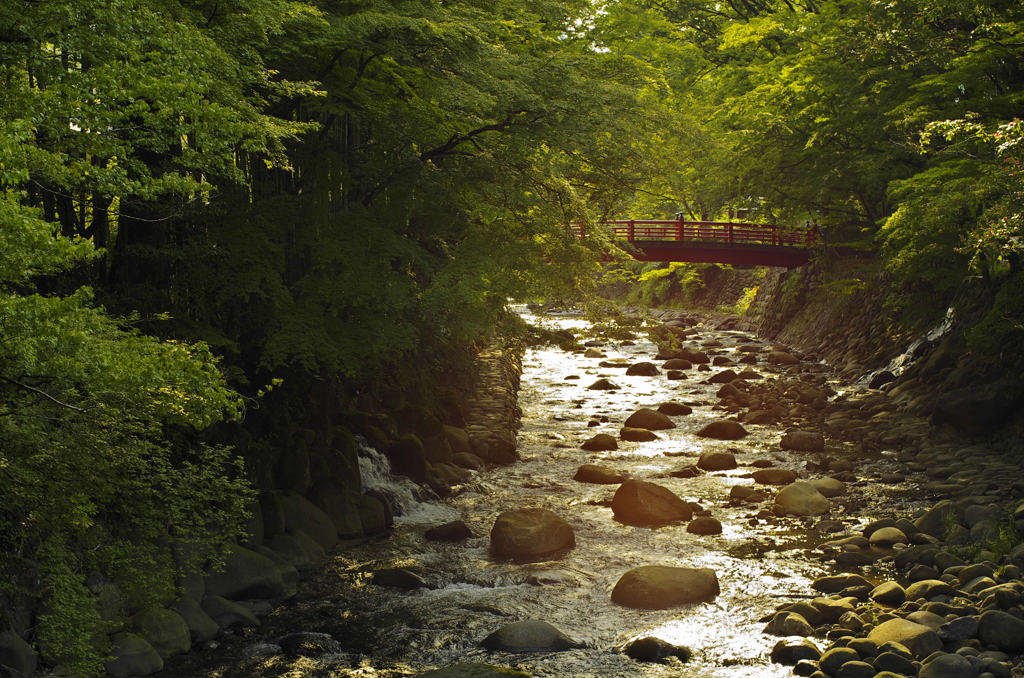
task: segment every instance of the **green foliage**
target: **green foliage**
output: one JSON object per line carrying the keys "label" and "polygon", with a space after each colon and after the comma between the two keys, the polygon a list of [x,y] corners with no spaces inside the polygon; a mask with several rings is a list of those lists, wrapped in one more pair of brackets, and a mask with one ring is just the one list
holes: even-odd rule
{"label": "green foliage", "polygon": [[1024,271],[1017,270],[1009,279],[1003,281],[994,297],[992,305],[983,318],[971,328],[967,335],[967,350],[983,355],[998,355],[1010,345],[1013,339],[1019,341],[1024,335]]}
{"label": "green foliage", "polygon": [[718,310],[722,312],[731,314],[740,317],[744,317],[747,313],[755,300],[760,286],[755,286],[744,289],[740,297],[734,305],[721,307]]}

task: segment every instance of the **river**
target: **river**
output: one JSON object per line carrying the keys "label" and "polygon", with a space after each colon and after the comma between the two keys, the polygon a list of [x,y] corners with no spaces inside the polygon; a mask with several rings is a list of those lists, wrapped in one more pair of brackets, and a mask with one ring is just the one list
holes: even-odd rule
{"label": "river", "polygon": [[[712,372],[686,371],[686,378],[624,376],[624,369],[597,367],[602,360],[654,361],[657,348],[640,338],[632,346],[610,341],[599,347],[605,358],[586,357],[551,346],[530,349],[525,356],[519,403],[524,413],[518,441],[522,462],[480,472],[447,501],[414,505],[387,537],[341,549],[324,569],[303,585],[299,596],[270,616],[233,663],[207,675],[397,676],[469,661],[509,666],[539,677],[768,677],[792,675],[791,668],[772,664],[767,655],[779,638],[763,634],[764,617],[781,604],[809,596],[811,580],[832,570],[813,549],[819,542],[853,533],[868,520],[866,512],[845,512],[841,501],[835,501],[832,517],[846,520],[848,532],[824,535],[809,529],[817,519],[767,516],[772,503],[731,505],[728,491],[735,484],[752,485],[753,461],[802,472],[810,455],[780,450],[781,426],[748,426],[749,435],[738,441],[716,441],[694,435],[707,423],[730,415],[715,408],[718,385],[703,383]],[[616,521],[608,504],[616,486],[582,484],[572,478],[583,463],[599,464],[667,487],[685,500],[701,503],[724,527],[716,537],[689,534],[684,523],[657,528],[632,527]],[[635,610],[612,603],[609,595],[618,578],[633,567],[652,564],[714,568],[722,593],[711,603],[659,611]],[[501,511],[532,506],[548,508],[570,522],[578,545],[561,557],[525,564],[491,557],[488,532]],[[501,626],[527,618],[546,620],[587,648],[539,655],[492,653],[481,649],[480,640]],[[670,401],[691,405],[692,415],[673,418],[677,428],[657,432],[661,439],[644,443],[620,442],[616,452],[581,451],[581,442],[600,432],[616,435],[631,412]],[[693,649],[690,662],[637,663],[619,651],[626,642],[650,635]],[[693,464],[705,450],[732,451],[740,467],[686,479],[667,476],[674,469]],[[306,631],[323,640],[323,653],[315,657],[288,657],[272,642],[275,633]],[[737,346],[757,341],[745,333],[702,331],[695,341],[710,353],[738,357]],[[417,572],[430,587],[409,591],[370,584],[374,570],[399,567]],[[424,529],[455,519],[467,521],[477,536],[459,543],[428,541]],[[584,328],[584,321],[572,315],[544,319],[549,327]],[[753,369],[770,380],[789,367],[765,364],[766,351]],[[604,376],[622,386],[616,391],[589,390],[586,386]],[[836,458],[856,451],[843,443],[830,443],[827,453]],[[801,372],[828,376],[825,365],[803,363]]]}

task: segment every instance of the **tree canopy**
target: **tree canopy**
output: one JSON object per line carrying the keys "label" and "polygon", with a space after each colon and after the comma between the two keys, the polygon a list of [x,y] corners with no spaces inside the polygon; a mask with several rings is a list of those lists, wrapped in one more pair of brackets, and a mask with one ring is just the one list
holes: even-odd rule
{"label": "tree canopy", "polygon": [[[587,294],[612,244],[597,237],[578,241],[569,223],[682,214],[691,219],[717,219],[737,208],[785,225],[820,222],[830,243],[876,254],[894,274],[894,305],[950,299],[970,279],[1008,291],[1020,288],[1021,176],[1024,8],[1012,1],[834,0],[612,0],[599,4],[580,0],[345,0],[0,0],[0,469],[5,477],[0,525],[6,567],[38,567],[62,593],[53,600],[78,601],[88,571],[124,569],[127,542],[194,539],[214,515],[221,524],[209,543],[230,541],[241,519],[247,491],[245,447],[223,431],[245,429],[247,440],[269,435],[267,417],[250,406],[246,423],[231,427],[270,381],[284,378],[279,407],[296,420],[310,416],[311,391],[328,382],[353,395],[391,384],[424,398],[434,397],[505,317],[509,300]],[[1006,318],[1020,310],[1006,291],[984,335],[1018,331]],[[54,628],[71,618],[54,604]]]}

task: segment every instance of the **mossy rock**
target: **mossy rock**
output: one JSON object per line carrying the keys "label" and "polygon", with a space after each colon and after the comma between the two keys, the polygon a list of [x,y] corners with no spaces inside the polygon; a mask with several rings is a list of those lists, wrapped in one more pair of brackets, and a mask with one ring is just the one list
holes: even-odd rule
{"label": "mossy rock", "polygon": [[331,470],[327,462],[325,455],[331,452],[331,448],[318,448],[310,453],[309,463],[310,467],[311,484],[315,484],[319,479],[327,477],[331,475]]}
{"label": "mossy rock", "polygon": [[399,434],[397,425],[395,421],[390,415],[384,414],[373,414],[368,417],[368,424],[381,430],[386,435],[388,440],[392,440],[398,437]]}
{"label": "mossy rock", "polygon": [[395,421],[400,432],[414,434],[420,437],[443,437],[445,434],[442,422],[425,407],[417,405],[409,405],[401,409],[393,411],[391,414]]}
{"label": "mossy rock", "polygon": [[311,478],[309,454],[307,444],[304,439],[300,438],[287,448],[281,460],[279,468],[279,475],[282,485],[281,489],[294,491],[303,494],[307,492],[312,482]]}
{"label": "mossy rock", "polygon": [[368,413],[359,411],[350,411],[345,414],[341,423],[345,427],[352,431],[360,431],[366,426],[372,423]]}
{"label": "mossy rock", "polygon": [[358,495],[354,497],[355,503],[363,529],[364,534],[370,534],[382,532],[387,528],[387,513],[385,508],[381,502],[376,498],[368,495]]}
{"label": "mossy rock", "polygon": [[447,438],[431,438],[421,438],[427,461],[433,464],[442,463],[449,464],[453,462],[453,450],[448,442]]}
{"label": "mossy rock", "polygon": [[387,454],[393,473],[404,475],[417,482],[423,482],[426,477],[427,463],[423,444],[415,434],[405,434],[390,443]]}
{"label": "mossy rock", "polygon": [[358,491],[361,485],[361,473],[357,453],[354,448],[350,450],[346,449],[331,448],[321,452],[330,473],[323,477],[333,476],[339,479],[352,489]]}
{"label": "mossy rock", "polygon": [[320,480],[311,488],[308,499],[328,516],[336,528],[339,538],[347,539],[363,536],[363,529],[358,507],[353,498],[358,495],[358,485],[353,489],[351,485],[336,477],[332,476]]}
{"label": "mossy rock", "polygon": [[285,516],[279,496],[273,492],[266,491],[260,493],[259,498],[260,509],[263,515],[264,536],[264,540],[270,539],[276,535],[285,532],[286,526]]}
{"label": "mossy rock", "polygon": [[470,443],[470,439],[468,434],[464,429],[449,425],[445,425],[445,435],[453,454],[466,453],[472,454],[474,451]]}
{"label": "mossy rock", "polygon": [[336,426],[334,429],[334,438],[332,442],[332,448],[342,451],[344,453],[350,453],[355,456],[357,452],[357,443],[354,435],[351,429],[345,426]]}
{"label": "mossy rock", "polygon": [[427,474],[428,479],[433,476],[441,477],[450,485],[456,485],[464,482],[473,476],[471,472],[449,463],[432,463],[431,468]]}
{"label": "mossy rock", "polygon": [[388,437],[383,430],[375,426],[369,425],[363,429],[362,435],[366,440],[368,445],[378,451],[387,450],[389,445]]}

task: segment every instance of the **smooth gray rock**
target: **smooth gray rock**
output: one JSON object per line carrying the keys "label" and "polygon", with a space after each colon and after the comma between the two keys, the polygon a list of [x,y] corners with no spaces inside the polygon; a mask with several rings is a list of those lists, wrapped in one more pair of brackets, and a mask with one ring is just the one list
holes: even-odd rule
{"label": "smooth gray rock", "polygon": [[1024,395],[1024,383],[1018,379],[1003,379],[990,384],[972,386],[947,392],[939,396],[935,401],[930,420],[935,427],[950,424],[959,431],[971,435],[986,435],[999,426]]}
{"label": "smooth gray rock", "polygon": [[191,646],[190,630],[184,619],[174,611],[160,607],[154,606],[141,610],[132,617],[133,632],[145,638],[164,660],[176,655],[188,652]]}
{"label": "smooth gray rock", "polygon": [[916,658],[921,659],[938,650],[942,649],[943,643],[936,632],[925,626],[903,619],[898,618],[883,622],[869,632],[868,639],[880,646],[887,642],[899,643],[908,649]]}
{"label": "smooth gray rock", "polygon": [[905,601],[906,597],[905,589],[901,585],[894,581],[886,581],[874,588],[869,595],[872,600],[887,605],[899,606]]}
{"label": "smooth gray rock", "polygon": [[571,526],[563,519],[550,510],[539,508],[525,508],[502,513],[496,520],[490,535],[490,545],[494,554],[500,557],[535,557],[575,546],[575,535]]}
{"label": "smooth gray rock", "polygon": [[579,467],[579,468],[574,476],[574,480],[585,483],[596,484],[621,484],[629,478],[626,474],[604,467],[592,464],[585,464]]}
{"label": "smooth gray rock", "polygon": [[311,536],[327,552],[338,543],[338,532],[330,517],[318,507],[301,495],[293,491],[283,491],[278,493],[286,524],[286,528],[290,531],[300,530]]}
{"label": "smooth gray rock", "polygon": [[911,676],[916,674],[917,670],[912,660],[908,658],[892,652],[885,652],[879,654],[872,662],[873,667],[879,672],[886,671],[907,676]]}
{"label": "smooth gray rock", "polygon": [[860,657],[855,650],[844,647],[836,647],[825,652],[820,658],[819,663],[821,670],[830,676],[835,676],[843,664],[854,661],[860,661]]}
{"label": "smooth gray rock", "polygon": [[493,632],[481,641],[481,645],[488,650],[523,653],[530,652],[547,652],[581,648],[582,644],[575,641],[547,622],[534,619],[529,619],[505,626]]}
{"label": "smooth gray rock", "polygon": [[697,434],[698,436],[720,440],[737,440],[746,436],[748,433],[738,422],[726,420],[719,420],[711,423],[703,427]]}
{"label": "smooth gray rock", "polygon": [[970,661],[965,657],[955,654],[944,654],[930,660],[922,666],[917,678],[977,678],[978,672]]}
{"label": "smooth gray rock", "polygon": [[663,609],[713,600],[720,592],[718,579],[715,571],[708,568],[686,568],[663,566],[642,566],[631,570],[622,575],[612,590],[611,601],[624,606],[641,609]]}
{"label": "smooth gray rock", "polygon": [[662,430],[675,428],[675,424],[667,415],[655,410],[648,408],[641,408],[629,416],[623,425],[624,427],[637,428],[641,428],[649,430]]}
{"label": "smooth gray rock", "polygon": [[806,481],[796,481],[783,489],[776,496],[776,505],[782,507],[786,512],[799,516],[807,516],[827,513],[831,507],[830,501],[819,493],[815,487]]}
{"label": "smooth gray rock", "polygon": [[224,569],[220,571],[209,571],[205,579],[205,588],[207,596],[217,596],[230,599],[263,598],[272,598],[282,595],[285,590],[283,579],[280,571],[276,565],[266,557],[238,545],[231,545],[224,556]]}
{"label": "smooth gray rock", "polygon": [[955,589],[944,581],[933,579],[928,579],[917,581],[906,588],[907,600],[913,601],[922,598],[928,600],[941,595],[952,596],[956,595]]}
{"label": "smooth gray rock", "polygon": [[222,629],[238,627],[247,628],[255,628],[260,627],[261,623],[252,612],[233,602],[218,596],[207,596],[201,603],[202,610]]}
{"label": "smooth gray rock", "polygon": [[675,657],[684,662],[689,660],[692,655],[692,650],[686,646],[674,645],[655,637],[644,637],[631,641],[624,649],[625,654],[636,661],[643,662],[659,662],[670,657]]}
{"label": "smooth gray rock", "polygon": [[35,672],[38,665],[38,658],[29,644],[11,629],[0,632],[0,665],[4,665],[14,669],[30,677]]}
{"label": "smooth gray rock", "polygon": [[581,445],[581,449],[588,451],[609,451],[618,449],[617,441],[614,436],[604,433],[600,433],[587,440]]}
{"label": "smooth gray rock", "polygon": [[427,583],[417,574],[408,570],[400,568],[390,568],[376,571],[372,578],[372,584],[378,586],[411,590],[427,587]]}
{"label": "smooth gray rock", "polygon": [[821,653],[817,648],[812,641],[805,639],[795,643],[791,641],[780,640],[773,648],[770,655],[772,663],[792,666],[802,660],[816,661],[820,658]]}
{"label": "smooth gray rock", "polygon": [[184,597],[171,604],[170,609],[177,613],[186,623],[192,643],[201,643],[220,637],[221,629],[218,625],[202,608],[200,604],[190,597]]}
{"label": "smooth gray rock", "polygon": [[853,661],[842,664],[836,673],[836,678],[874,678],[876,671],[872,665],[866,662],[860,661]]}
{"label": "smooth gray rock", "polygon": [[1002,651],[1007,653],[1014,654],[1024,651],[1024,620],[998,610],[990,610],[983,613],[979,619],[977,635],[984,645],[994,645]]}
{"label": "smooth gray rock", "polygon": [[787,450],[807,452],[822,452],[825,448],[825,442],[822,433],[807,431],[793,431],[783,435],[780,441],[780,445],[783,450]]}
{"label": "smooth gray rock", "polygon": [[255,546],[253,550],[273,562],[278,569],[286,586],[300,581],[301,575],[295,567],[276,552],[269,548],[263,545]]}
{"label": "smooth gray rock", "polygon": [[689,505],[667,488],[650,482],[635,480],[627,480],[616,490],[612,502],[612,509],[616,519],[628,524],[645,526],[660,525],[687,520],[692,517],[692,511]]}
{"label": "smooth gray rock", "polygon": [[919,531],[942,540],[946,539],[950,524],[961,525],[964,519],[964,509],[958,504],[947,499],[938,503],[928,510],[925,515],[914,521],[914,525]]}
{"label": "smooth gray rock", "polygon": [[758,470],[753,472],[753,480],[757,483],[767,485],[787,485],[795,482],[797,478],[797,474],[790,469],[772,468]]}
{"label": "smooth gray rock", "polygon": [[702,453],[697,463],[698,468],[707,471],[729,470],[737,468],[737,463],[734,455],[726,452],[709,451]]}
{"label": "smooth gray rock", "polygon": [[[301,573],[311,569],[315,566],[314,558],[305,547],[291,534],[278,534],[265,541],[265,546],[271,550]],[[248,596],[252,597],[273,597],[271,596]]]}
{"label": "smooth gray rock", "polygon": [[139,635],[131,633],[119,633],[113,635],[110,640],[112,645],[111,652],[112,659],[105,664],[105,671],[116,678],[127,678],[131,676],[143,676],[155,673],[163,669],[165,663],[157,651],[144,639]]}
{"label": "smooth gray rock", "polygon": [[770,635],[807,637],[814,634],[814,630],[803,616],[795,612],[782,611],[776,613],[767,625],[762,632]]}

